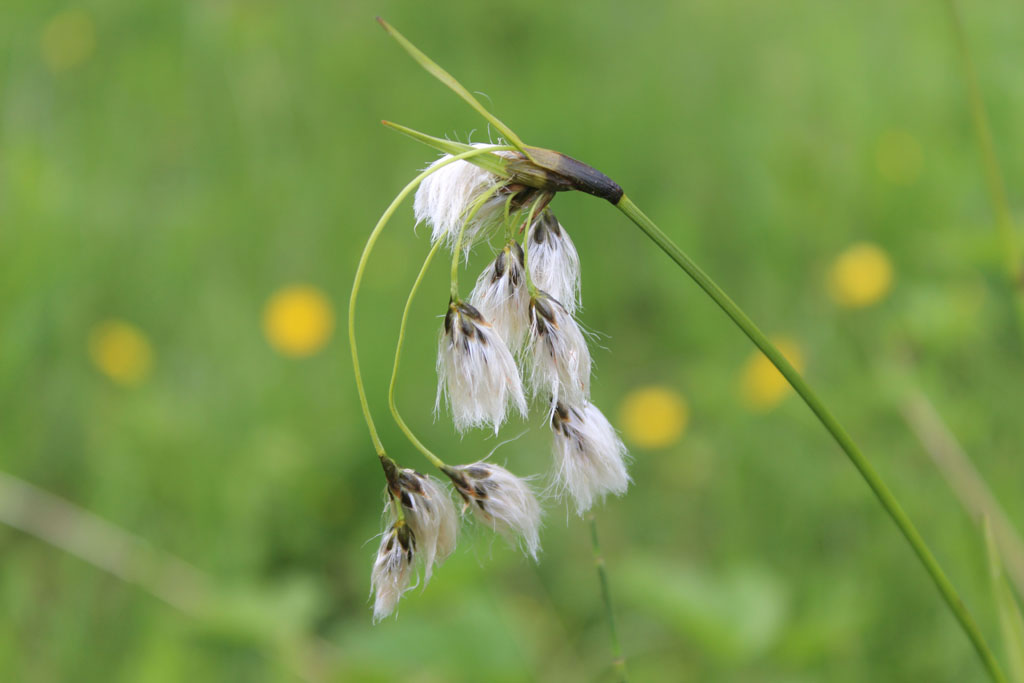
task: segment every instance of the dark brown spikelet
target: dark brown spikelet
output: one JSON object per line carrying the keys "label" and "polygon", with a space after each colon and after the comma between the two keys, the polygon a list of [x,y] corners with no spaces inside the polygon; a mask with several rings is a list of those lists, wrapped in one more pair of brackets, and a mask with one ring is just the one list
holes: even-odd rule
{"label": "dark brown spikelet", "polygon": [[487,336],[479,334],[479,328],[487,324],[482,314],[474,306],[461,300],[451,300],[444,321],[444,332],[451,342],[459,344],[463,350],[468,351],[471,341],[475,339],[479,340],[481,344],[487,344]]}
{"label": "dark brown spikelet", "polygon": [[[396,530],[395,536],[404,552],[408,562],[412,563],[416,545],[415,535],[408,525],[403,522],[396,522],[395,526]],[[390,550],[390,541],[388,550]]]}
{"label": "dark brown spikelet", "polygon": [[582,452],[585,447],[582,435],[578,426],[583,420],[583,415],[576,408],[570,408],[557,401],[552,412],[551,424],[552,430],[556,433],[560,433],[568,440],[573,441],[577,449]]}
{"label": "dark brown spikelet", "polygon": [[561,229],[560,224],[551,210],[547,209],[543,213],[534,226],[531,235],[534,243],[541,244],[549,239],[561,237]]}
{"label": "dark brown spikelet", "polygon": [[492,282],[495,282],[499,280],[504,276],[506,269],[506,260],[507,248],[498,253],[493,266]]}
{"label": "dark brown spikelet", "polygon": [[530,303],[530,317],[531,321],[535,327],[538,335],[544,335],[553,330],[557,330],[558,326],[555,319],[555,312],[552,305],[559,305],[555,301],[546,295],[542,293],[540,295],[532,297]]}
{"label": "dark brown spikelet", "polygon": [[513,241],[507,248],[511,253],[511,257],[515,259],[517,266],[510,268],[509,277],[509,287],[510,293],[515,289],[522,285],[525,272],[525,255],[521,245],[517,242]]}
{"label": "dark brown spikelet", "polygon": [[477,465],[456,468],[450,467],[442,469],[448,475],[456,489],[467,506],[474,503],[483,510],[490,490],[494,488],[494,484],[491,480],[491,473],[488,468]]}

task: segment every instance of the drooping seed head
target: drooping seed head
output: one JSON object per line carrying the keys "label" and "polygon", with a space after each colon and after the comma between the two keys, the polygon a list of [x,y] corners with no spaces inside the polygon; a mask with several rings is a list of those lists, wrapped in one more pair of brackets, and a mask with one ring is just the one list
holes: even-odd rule
{"label": "drooping seed head", "polygon": [[425,583],[431,578],[433,566],[441,564],[454,551],[457,537],[457,525],[456,512],[450,496],[442,484],[434,478],[411,469],[397,469],[394,476],[389,478],[388,490],[391,496],[399,501],[403,508],[406,523],[416,539],[419,557],[423,562]]}
{"label": "drooping seed head", "polygon": [[383,535],[371,575],[371,590],[375,594],[374,605],[374,621],[378,622],[393,612],[402,595],[409,586],[416,549],[416,539],[414,533],[403,521],[399,520],[392,523]]}
{"label": "drooping seed head", "polygon": [[556,403],[551,419],[555,465],[555,485],[563,493],[572,496],[578,514],[582,516],[597,501],[603,499],[607,493],[622,495],[631,481],[626,468],[627,450],[614,429],[599,409],[589,402],[578,408],[561,403]]}
{"label": "drooping seed head", "polygon": [[[505,180],[465,160],[459,160],[443,166],[426,178],[416,191],[414,202],[414,212],[417,223],[425,221],[432,229],[432,242],[445,241],[449,249],[453,248],[465,220],[471,209],[477,201],[496,186],[504,184]],[[463,245],[468,249],[483,234],[501,219],[507,197],[497,191],[490,199],[486,200],[466,227]],[[449,159],[452,155],[443,155],[428,168],[436,168]],[[485,147],[489,145],[477,143],[475,147]],[[506,157],[509,153],[497,152]]]}
{"label": "drooping seed head", "polygon": [[529,272],[534,285],[561,303],[569,315],[574,315],[580,303],[580,263],[577,251],[571,239],[549,208],[544,211],[531,228],[528,236],[529,242]]}
{"label": "drooping seed head", "polygon": [[511,352],[516,354],[522,346],[529,328],[528,306],[529,296],[526,285],[523,249],[514,239],[508,243],[497,255],[494,261],[479,276],[470,298],[472,303],[490,323],[495,332],[503,339]]}
{"label": "drooping seed head", "polygon": [[493,464],[482,461],[468,465],[449,467],[444,469],[464,502],[463,510],[470,509],[477,518],[503,535],[518,538],[526,552],[536,560],[540,545],[539,532],[541,510],[535,495],[526,481],[514,475],[506,469]]}
{"label": "drooping seed head", "polygon": [[589,400],[590,387],[591,359],[585,338],[578,324],[560,303],[544,292],[540,292],[531,298],[529,307],[530,329],[525,355],[529,365],[530,386],[534,396],[551,396],[552,405],[560,401],[570,404],[583,404]]}
{"label": "drooping seed head", "polygon": [[452,301],[449,306],[440,337],[437,365],[439,384],[435,409],[439,409],[443,397],[450,408],[455,426],[460,432],[472,427],[492,425],[496,433],[504,421],[510,404],[525,417],[528,412],[518,368],[511,353],[503,340],[474,306],[461,301]]}

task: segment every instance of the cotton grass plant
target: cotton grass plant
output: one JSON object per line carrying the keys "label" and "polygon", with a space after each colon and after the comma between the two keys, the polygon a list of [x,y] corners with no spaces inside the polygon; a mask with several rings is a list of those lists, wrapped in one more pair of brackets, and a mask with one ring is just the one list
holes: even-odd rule
{"label": "cotton grass plant", "polygon": [[[590,399],[591,363],[586,339],[577,321],[581,265],[574,244],[550,206],[560,192],[578,191],[610,202],[662,250],[710,297],[781,373],[849,458],[911,546],[995,681],[1006,680],[976,623],[912,522],[866,457],[797,370],[740,307],[604,174],[559,152],[527,145],[451,76],[385,22],[379,22],[417,62],[482,115],[505,143],[469,145],[436,138],[390,122],[384,124],[442,153],[400,191],[372,231],[358,265],[350,300],[349,333],[356,383],[364,415],[386,478],[385,530],[372,573],[375,620],[393,613],[401,594],[412,584],[415,567],[421,565],[424,578],[453,550],[455,541],[449,495],[434,479],[397,465],[384,449],[369,409],[361,376],[355,334],[355,316],[358,293],[372,249],[398,206],[413,192],[416,219],[430,226],[432,247],[416,279],[403,313],[389,392],[389,404],[393,418],[415,448],[450,481],[466,512],[519,545],[536,560],[540,546],[540,509],[531,480],[485,459],[468,465],[449,465],[421,442],[402,419],[393,398],[411,305],[427,270],[439,251],[451,252],[451,286],[438,341],[438,415],[449,415],[457,432],[481,427],[497,432],[510,412],[527,414],[531,407],[545,416],[552,431],[553,464],[547,480],[584,516],[608,494],[623,495],[630,484],[626,451],[614,428]],[[477,278],[471,294],[464,298],[459,283],[459,267],[470,251],[497,239],[500,246],[493,260]],[[597,564],[620,678],[626,671],[617,640],[606,574],[591,519]]]}

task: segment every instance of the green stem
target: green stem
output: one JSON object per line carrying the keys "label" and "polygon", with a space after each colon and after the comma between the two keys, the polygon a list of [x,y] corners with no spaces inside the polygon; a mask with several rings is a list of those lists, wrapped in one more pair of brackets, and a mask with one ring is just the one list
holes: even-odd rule
{"label": "green stem", "polygon": [[382,459],[385,455],[385,451],[374,423],[369,408],[359,364],[355,332],[355,313],[357,299],[367,261],[372,250],[383,229],[401,203],[419,184],[431,174],[452,163],[494,151],[508,151],[513,148],[506,146],[492,146],[472,150],[456,155],[437,163],[421,173],[401,190],[382,215],[369,237],[361,255],[357,268],[350,297],[348,316],[348,332],[354,371],[354,376],[360,401],[361,408],[377,454]]}
{"label": "green stem", "polygon": [[396,423],[412,444],[434,465],[439,468],[445,467],[445,463],[419,440],[408,426],[398,411],[395,398],[395,393],[402,349],[405,337],[409,315],[414,298],[433,259],[443,243],[440,240],[433,245],[420,270],[408,296],[402,316],[399,330],[392,375],[389,386],[388,399],[390,411]]}
{"label": "green stem", "polygon": [[397,499],[393,495],[390,499],[390,504],[392,509],[396,516],[396,524],[405,524],[405,517],[404,506],[398,503]]}
{"label": "green stem", "polygon": [[505,186],[501,183],[497,183],[478,197],[470,207],[463,221],[453,247],[451,270],[451,298],[454,302],[459,300],[458,281],[458,273],[461,250],[467,228],[486,202]]}
{"label": "green stem", "polygon": [[874,493],[883,507],[906,538],[977,651],[992,680],[998,683],[1005,683],[1006,679],[973,618],[918,531],[881,478],[844,429],[802,377],[756,325],[702,269],[695,263],[655,224],[627,196],[623,196],[616,206],[695,281],[776,367],[800,396],[847,455]]}
{"label": "green stem", "polygon": [[506,230],[506,242],[511,242],[514,238],[514,230],[510,216],[511,204],[516,194],[509,194],[504,205],[503,215],[503,219]]}
{"label": "green stem", "polygon": [[591,513],[588,517],[590,525],[591,537],[595,565],[599,580],[602,599],[604,604],[610,633],[612,652],[614,659],[612,663],[612,667],[621,683],[628,683],[628,678],[626,668],[626,662],[619,639],[605,562],[599,544],[596,517]]}
{"label": "green stem", "polygon": [[996,228],[1007,276],[1014,298],[1019,333],[1024,337],[1024,272],[1017,243],[1012,215],[1007,197],[1005,182],[996,154],[991,127],[979,84],[967,36],[955,0],[947,0],[946,4],[949,12],[966,82],[967,93],[973,125],[982,159],[989,196],[995,216]]}

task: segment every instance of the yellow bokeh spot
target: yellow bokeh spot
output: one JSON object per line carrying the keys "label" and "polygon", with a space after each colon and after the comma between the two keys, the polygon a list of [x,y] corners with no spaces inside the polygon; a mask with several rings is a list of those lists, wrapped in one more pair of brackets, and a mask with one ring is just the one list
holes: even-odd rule
{"label": "yellow bokeh spot", "polygon": [[907,131],[899,130],[888,130],[881,135],[875,147],[875,158],[876,168],[882,179],[896,185],[910,185],[916,181],[921,172],[923,155],[920,144],[916,138]]}
{"label": "yellow bokeh spot", "polygon": [[869,306],[881,300],[891,289],[893,280],[893,268],[891,260],[885,251],[876,245],[868,243],[858,243],[844,250],[831,266],[828,276],[828,287],[830,295],[835,302],[841,306],[849,308],[861,308]]}
{"label": "yellow bokeh spot", "polygon": [[93,54],[96,43],[96,35],[94,21],[83,9],[72,9],[57,14],[46,24],[41,37],[41,48],[43,59],[53,72],[62,72],[77,67],[89,59]]}
{"label": "yellow bokeh spot", "polygon": [[631,391],[624,399],[620,407],[620,422],[626,439],[638,448],[655,449],[665,448],[678,442],[684,434],[689,418],[689,409],[685,398],[676,391],[664,387],[650,386]]}
{"label": "yellow bokeh spot", "polygon": [[319,289],[306,285],[294,285],[276,291],[268,301],[264,310],[263,325],[265,336],[272,347],[283,355],[294,357],[306,357],[314,354],[322,348],[330,338],[334,328],[334,314],[328,299]]}
{"label": "yellow bokeh spot", "polygon": [[[745,406],[756,412],[768,412],[779,404],[786,396],[790,388],[789,383],[765,355],[759,351],[755,351],[747,361],[743,368],[740,379],[740,393]],[[773,342],[788,361],[801,373],[804,368],[803,355],[799,347],[794,341],[787,339],[778,339]]]}
{"label": "yellow bokeh spot", "polygon": [[136,386],[142,383],[148,376],[152,367],[153,357],[152,347],[148,339],[140,329],[130,323],[119,320],[108,320],[95,325],[90,332],[88,346],[90,357],[93,363],[102,373],[115,382],[124,386]]}

